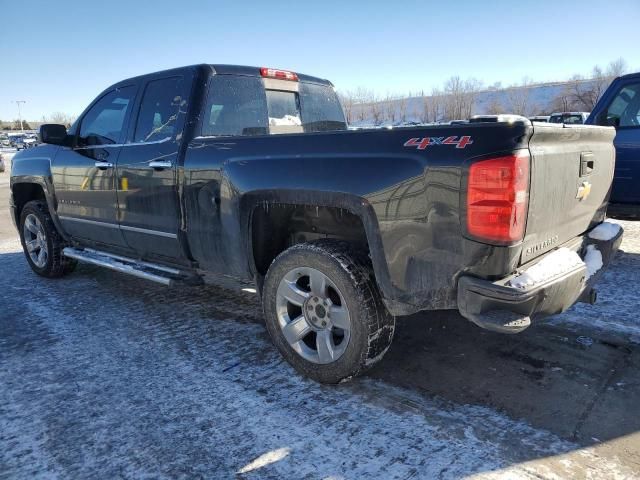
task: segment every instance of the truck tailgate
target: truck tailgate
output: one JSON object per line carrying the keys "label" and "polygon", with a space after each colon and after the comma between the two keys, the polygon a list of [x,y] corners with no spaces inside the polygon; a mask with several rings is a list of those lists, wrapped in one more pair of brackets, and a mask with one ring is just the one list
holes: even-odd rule
{"label": "truck tailgate", "polygon": [[615,129],[606,127],[547,125],[536,124],[529,144],[531,156],[530,195],[526,230],[520,264],[526,263],[548,251],[583,233],[604,219],[615,165],[615,150],[612,142],[615,135]]}

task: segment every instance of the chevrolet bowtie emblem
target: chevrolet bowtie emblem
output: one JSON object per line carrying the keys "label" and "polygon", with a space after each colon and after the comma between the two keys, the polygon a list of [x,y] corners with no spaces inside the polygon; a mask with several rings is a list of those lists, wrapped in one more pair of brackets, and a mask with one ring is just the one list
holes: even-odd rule
{"label": "chevrolet bowtie emblem", "polygon": [[577,195],[576,193],[576,198],[580,200],[586,199],[590,193],[592,185],[589,182],[585,181],[578,187]]}

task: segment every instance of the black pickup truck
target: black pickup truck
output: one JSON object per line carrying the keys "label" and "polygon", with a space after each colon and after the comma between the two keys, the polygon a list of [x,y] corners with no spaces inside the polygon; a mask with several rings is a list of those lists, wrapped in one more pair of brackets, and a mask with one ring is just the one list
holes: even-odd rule
{"label": "black pickup truck", "polygon": [[396,317],[424,310],[455,309],[481,327],[508,333],[520,332],[534,320],[565,310],[577,301],[596,301],[593,285],[622,241],[619,225],[603,222],[614,166],[613,127],[532,124],[523,117],[496,118],[468,124],[350,131],[331,82],[284,70],[223,65],[198,65],[150,74],[118,82],[101,93],[68,131],[62,125],[42,125],[40,135],[43,145],[15,155],[11,175],[11,208],[29,265],[39,276],[58,277],[70,272],[80,260],[166,284],[201,281],[206,271],[254,280],[262,297],[266,326],[277,348],[296,369],[321,382],[336,383],[362,372],[382,357],[392,342]]}

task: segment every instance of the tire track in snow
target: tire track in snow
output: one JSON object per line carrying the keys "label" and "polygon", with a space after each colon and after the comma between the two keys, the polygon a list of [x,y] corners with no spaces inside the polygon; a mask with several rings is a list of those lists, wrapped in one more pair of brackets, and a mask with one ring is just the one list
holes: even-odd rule
{"label": "tire track in snow", "polygon": [[[576,453],[577,446],[482,407],[454,405],[364,378],[340,387],[323,387],[299,377],[277,354],[261,325],[255,323],[260,308],[252,297],[211,287],[178,292],[107,272],[81,268],[79,273],[58,281],[48,281],[31,275],[19,254],[2,262],[14,275],[0,279],[0,289],[17,293],[33,287],[39,296],[17,296],[4,300],[2,322],[13,335],[13,341],[0,344],[3,359],[0,370],[2,420],[0,467],[12,477],[212,477],[230,477],[241,471],[245,478],[365,478],[458,478],[475,474],[503,478],[538,478],[539,473],[569,477],[583,471],[587,464],[594,465],[600,478],[614,477],[618,466],[597,457],[589,448]],[[552,459],[539,466],[535,459],[573,451],[571,458]]]}

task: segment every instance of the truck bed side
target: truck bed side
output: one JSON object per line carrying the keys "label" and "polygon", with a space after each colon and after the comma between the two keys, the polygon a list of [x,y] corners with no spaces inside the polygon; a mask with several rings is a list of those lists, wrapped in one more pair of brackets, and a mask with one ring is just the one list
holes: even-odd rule
{"label": "truck bed side", "polygon": [[[516,268],[521,247],[496,247],[465,238],[460,223],[460,186],[465,166],[474,159],[526,148],[531,129],[522,124],[444,126],[386,130],[224,138],[196,138],[189,146],[185,161],[185,198],[189,243],[192,253],[202,268],[250,277],[257,271],[251,243],[250,218],[257,208],[266,209],[277,219],[277,209],[293,205],[331,208],[345,211],[360,218],[365,231],[378,282],[395,313],[405,313],[426,308],[454,308],[456,279],[461,272],[472,270],[478,275],[487,276],[503,274]],[[469,136],[472,142],[463,148],[444,144],[434,144],[423,149],[403,145],[413,138],[446,138]],[[280,228],[289,228],[284,220]]]}

